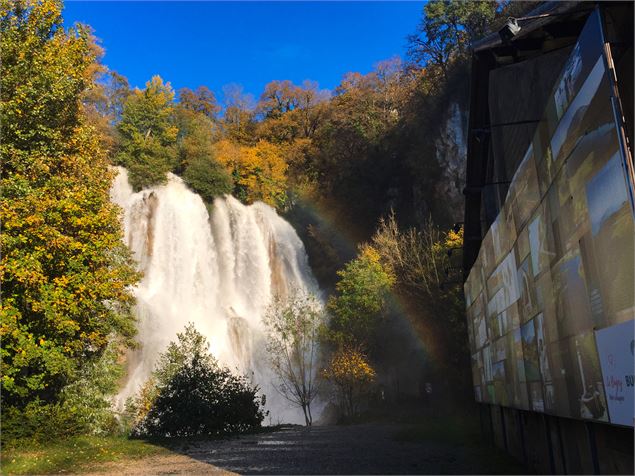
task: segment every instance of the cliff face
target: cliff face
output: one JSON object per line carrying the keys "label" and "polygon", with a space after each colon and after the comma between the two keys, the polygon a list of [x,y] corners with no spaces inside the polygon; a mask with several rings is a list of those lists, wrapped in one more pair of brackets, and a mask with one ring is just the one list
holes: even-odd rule
{"label": "cliff face", "polygon": [[442,170],[442,179],[439,183],[437,193],[441,196],[447,197],[449,209],[457,221],[461,221],[463,210],[463,201],[462,191],[465,181],[465,161],[467,150],[467,133],[468,111],[464,104],[457,102],[451,102],[448,107],[441,121],[442,125],[441,132],[435,140],[435,146],[436,158]]}

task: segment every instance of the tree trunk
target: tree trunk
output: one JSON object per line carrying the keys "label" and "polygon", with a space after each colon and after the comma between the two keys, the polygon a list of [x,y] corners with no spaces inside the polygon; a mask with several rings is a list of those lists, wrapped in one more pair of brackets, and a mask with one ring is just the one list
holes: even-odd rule
{"label": "tree trunk", "polygon": [[311,426],[311,422],[309,418],[309,416],[307,412],[307,405],[303,403],[302,405],[302,409],[305,417],[305,425],[307,426]]}

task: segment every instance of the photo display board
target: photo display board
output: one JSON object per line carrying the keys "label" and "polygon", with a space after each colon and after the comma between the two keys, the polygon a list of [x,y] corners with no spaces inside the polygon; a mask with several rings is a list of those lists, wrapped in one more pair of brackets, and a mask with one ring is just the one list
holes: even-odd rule
{"label": "photo display board", "polygon": [[602,421],[620,425],[634,426],[635,247],[634,211],[629,192],[630,183],[625,170],[626,153],[621,148],[611,100],[612,86],[606,59],[600,14],[597,10],[590,15],[556,84],[534,138],[513,178],[502,210],[484,238],[478,256],[465,284],[465,291],[475,397],[477,401],[568,417]]}

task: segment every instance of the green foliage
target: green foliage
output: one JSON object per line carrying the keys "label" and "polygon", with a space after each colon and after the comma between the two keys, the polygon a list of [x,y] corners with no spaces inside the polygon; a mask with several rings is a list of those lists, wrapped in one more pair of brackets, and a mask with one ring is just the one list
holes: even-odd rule
{"label": "green foliage", "polygon": [[226,194],[231,194],[233,187],[233,183],[232,178],[226,170],[220,164],[210,157],[197,158],[190,162],[184,173],[183,177],[186,183],[207,202],[211,202],[216,197]]}
{"label": "green foliage", "polygon": [[488,25],[495,17],[498,3],[491,1],[432,0],[424,5],[424,14],[415,34],[410,36],[408,54],[413,61],[423,66],[437,66],[446,71],[452,60],[465,55],[470,42],[485,34]]}
{"label": "green foliage", "polygon": [[232,178],[226,170],[215,158],[214,143],[216,139],[214,124],[205,114],[185,108],[181,105],[175,108],[175,117],[179,130],[179,135],[177,141],[177,150],[179,165],[179,171],[183,170],[183,177],[186,183],[206,201],[211,202],[215,197],[232,192],[233,186]]}
{"label": "green foliage", "polygon": [[362,246],[357,258],[348,263],[338,274],[340,279],[336,285],[336,295],[329,300],[328,308],[332,314],[328,335],[331,339],[341,345],[369,346],[378,322],[385,310],[388,295],[395,282],[395,278],[390,269],[383,266],[380,260],[380,256],[376,250],[369,246]]}
{"label": "green foliage", "polygon": [[302,408],[307,426],[312,424],[311,404],[317,395],[319,390],[316,380],[316,364],[318,357],[318,347],[319,331],[325,319],[322,306],[315,296],[306,294],[298,290],[294,290],[287,298],[276,297],[268,309],[264,321],[267,331],[267,349],[272,367],[279,380],[278,390],[282,396],[292,403]]}
{"label": "green foliage", "polygon": [[382,220],[372,240],[372,245],[378,252],[384,265],[395,271],[397,290],[415,303],[422,312],[419,318],[426,323],[426,329],[433,329],[437,340],[438,352],[445,357],[441,360],[458,371],[453,375],[465,377],[469,367],[469,360],[464,298],[461,287],[456,285],[447,285],[447,281],[458,280],[455,273],[449,274],[449,269],[456,266],[456,255],[452,253],[463,246],[463,231],[444,231],[429,221],[421,230],[411,229],[401,231],[398,227],[393,213],[387,219]]}
{"label": "green foliage", "polygon": [[258,386],[252,386],[245,378],[233,375],[229,369],[221,367],[209,352],[209,345],[204,337],[190,324],[186,328],[161,356],[148,388],[144,388],[139,396],[128,404],[129,411],[136,420],[131,433],[135,436],[173,437],[208,436],[247,432],[259,428],[265,415],[263,408],[266,398],[258,396]]}
{"label": "green foliage", "polygon": [[116,344],[110,344],[101,356],[84,363],[77,373],[73,382],[63,388],[57,397],[57,401],[50,403],[37,399],[28,403],[22,408],[10,407],[3,409],[3,429],[2,436],[4,442],[13,442],[21,440],[28,440],[37,442],[57,439],[79,434],[105,434],[117,431],[119,426],[112,412],[110,397],[116,393],[118,380],[123,376],[123,367],[117,362],[121,356]]}
{"label": "green foliage", "polygon": [[62,26],[60,1],[18,1],[3,3],[0,11],[2,70],[0,94],[3,134],[0,150],[3,157],[1,215],[3,221],[1,275],[3,286],[3,306],[1,316],[2,398],[3,414],[10,416],[3,426],[3,438],[25,422],[25,427],[31,428],[29,421],[63,421],[64,415],[46,417],[47,412],[55,413],[68,398],[62,395],[64,388],[83,378],[84,367],[97,363],[114,336],[121,336],[129,343],[134,333],[134,323],[130,311],[133,299],[130,289],[137,280],[129,253],[123,243],[117,207],[109,201],[109,190],[113,176],[94,129],[86,123],[81,101],[84,92],[93,85],[97,50],[88,31],[81,27],[65,30]]}
{"label": "green foliage", "polygon": [[169,83],[164,83],[160,76],[154,76],[146,85],[144,91],[136,90],[129,95],[124,104],[121,120],[117,126],[121,139],[120,149],[115,161],[128,169],[130,184],[137,190],[165,183],[167,179],[166,174],[177,167],[177,157],[176,142],[178,129],[172,122],[173,105],[174,93]]}
{"label": "green foliage", "polygon": [[139,440],[131,440],[123,436],[105,436],[79,436],[42,443],[34,443],[30,441],[25,445],[11,447],[3,446],[1,457],[2,469],[4,474],[56,474],[60,473],[73,474],[94,470],[108,462],[124,460],[131,460],[169,452],[165,448],[147,443]]}

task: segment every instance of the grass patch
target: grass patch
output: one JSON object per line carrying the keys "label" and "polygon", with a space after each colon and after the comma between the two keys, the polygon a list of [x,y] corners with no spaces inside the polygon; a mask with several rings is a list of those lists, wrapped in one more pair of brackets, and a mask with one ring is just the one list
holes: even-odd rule
{"label": "grass patch", "polygon": [[2,474],[40,474],[63,473],[76,473],[97,468],[102,463],[127,459],[133,459],[161,453],[167,453],[167,449],[142,440],[131,440],[122,436],[78,436],[61,441],[45,443],[22,443],[15,446],[2,448],[1,463]]}

